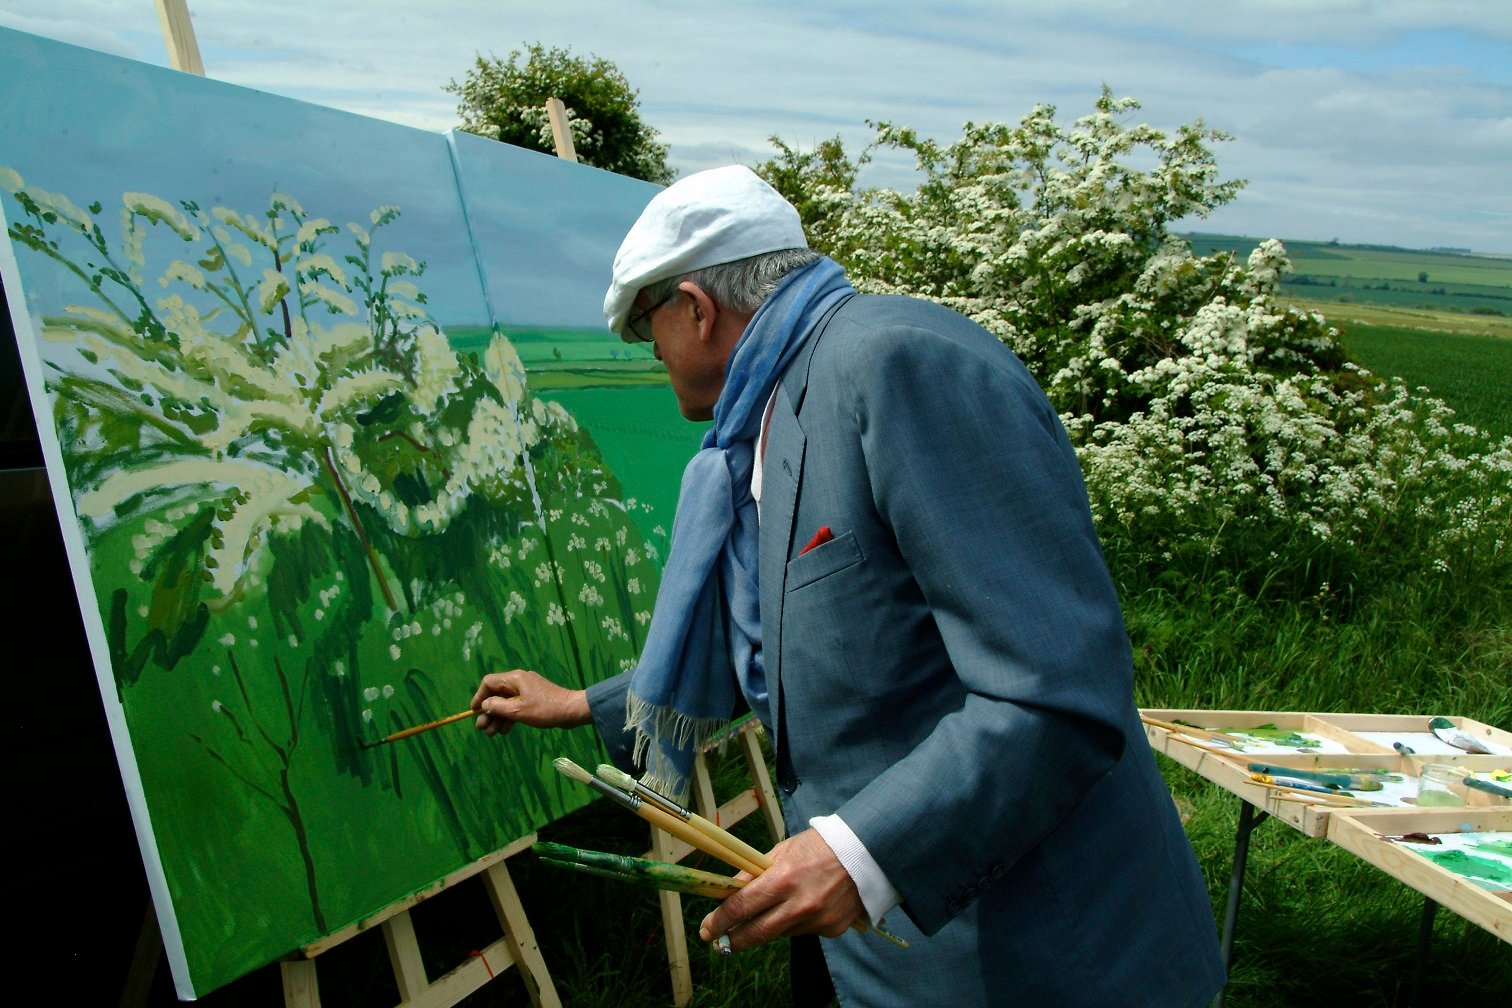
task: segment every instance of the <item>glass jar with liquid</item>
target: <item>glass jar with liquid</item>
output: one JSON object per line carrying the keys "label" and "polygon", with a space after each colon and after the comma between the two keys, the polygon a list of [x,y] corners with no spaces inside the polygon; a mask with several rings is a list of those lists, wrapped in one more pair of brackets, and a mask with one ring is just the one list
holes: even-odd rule
{"label": "glass jar with liquid", "polygon": [[1423,768],[1419,780],[1417,803],[1418,807],[1437,807],[1462,806],[1466,804],[1466,792],[1460,774],[1453,767],[1442,764],[1429,764]]}

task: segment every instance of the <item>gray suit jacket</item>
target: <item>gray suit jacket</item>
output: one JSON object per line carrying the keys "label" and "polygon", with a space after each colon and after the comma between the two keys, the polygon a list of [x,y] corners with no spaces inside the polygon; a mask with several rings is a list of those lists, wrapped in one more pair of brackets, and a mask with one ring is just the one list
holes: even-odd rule
{"label": "gray suit jacket", "polygon": [[[913,943],[907,951],[855,931],[823,945],[843,1003],[879,1005],[1206,1005],[1223,981],[1206,886],[1137,720],[1128,637],[1091,521],[1077,460],[1055,412],[1018,359],[991,335],[953,311],[911,298],[855,296],[805,346],[779,382],[767,433],[760,530],[763,643],[779,782],[791,831],[802,830],[811,816],[839,812],[904,898],[887,924]],[[616,682],[589,692],[613,750],[624,694]],[[799,555],[821,525],[834,539]]]}

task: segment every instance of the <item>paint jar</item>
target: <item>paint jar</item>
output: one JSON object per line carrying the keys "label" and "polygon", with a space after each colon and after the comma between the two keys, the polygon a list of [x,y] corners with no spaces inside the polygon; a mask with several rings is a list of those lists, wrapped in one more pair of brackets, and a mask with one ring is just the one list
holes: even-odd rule
{"label": "paint jar", "polygon": [[1435,807],[1462,806],[1466,804],[1466,791],[1459,775],[1454,768],[1443,764],[1430,764],[1423,767],[1420,777],[1416,804],[1420,807]]}

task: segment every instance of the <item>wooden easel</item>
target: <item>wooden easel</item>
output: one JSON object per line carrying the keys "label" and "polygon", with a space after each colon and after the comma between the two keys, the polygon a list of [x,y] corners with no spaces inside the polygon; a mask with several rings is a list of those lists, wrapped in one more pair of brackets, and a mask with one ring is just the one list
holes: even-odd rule
{"label": "wooden easel", "polygon": [[[561,1008],[561,1004],[506,864],[509,858],[530,847],[538,837],[532,833],[357,922],[323,938],[279,962],[286,1008],[320,1008],[317,956],[378,925],[382,930],[400,996],[396,1008],[444,1008],[455,1004],[510,968],[516,968],[535,1008]],[[479,876],[493,905],[503,935],[435,980],[429,979],[409,911],[429,897]],[[141,936],[121,998],[121,1008],[138,1008],[145,1004],[163,947],[156,917],[149,905]]]}
{"label": "wooden easel", "polygon": [[[535,1008],[560,1008],[560,1002],[506,864],[508,858],[530,847],[538,838],[532,833],[438,881],[431,886],[301,950],[299,957],[281,962],[286,1008],[320,1008],[316,975],[316,956],[377,924],[383,931],[400,995],[399,1008],[438,1008],[453,1005],[508,968],[517,967]],[[433,982],[426,974],[409,909],[427,898],[475,876],[481,876],[501,926],[502,936]]]}
{"label": "wooden easel", "polygon": [[[711,743],[695,758],[692,786],[693,805],[697,813],[727,829],[758,810],[763,814],[775,843],[785,836],[785,824],[760,744],[761,724],[755,717],[750,715],[731,727],[728,735]],[[674,1002],[680,1008],[691,1000],[692,988],[689,954],[680,893],[660,891],[659,896]],[[733,741],[738,743],[751,778],[751,785],[721,805],[715,797],[706,757],[707,752]],[[651,849],[647,856],[663,862],[678,862],[696,850],[692,846],[653,826],[651,830]]]}
{"label": "wooden easel", "polygon": [[191,19],[185,0],[155,0],[160,24],[169,54],[170,65],[175,69],[204,76],[205,73]]}

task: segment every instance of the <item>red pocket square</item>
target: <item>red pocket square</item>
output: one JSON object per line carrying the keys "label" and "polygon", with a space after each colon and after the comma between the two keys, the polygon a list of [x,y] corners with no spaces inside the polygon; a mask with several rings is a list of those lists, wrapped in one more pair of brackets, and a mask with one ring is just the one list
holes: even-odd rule
{"label": "red pocket square", "polygon": [[831,529],[827,526],[821,526],[813,537],[803,548],[799,553],[800,556],[809,551],[833,539],[833,535]]}

